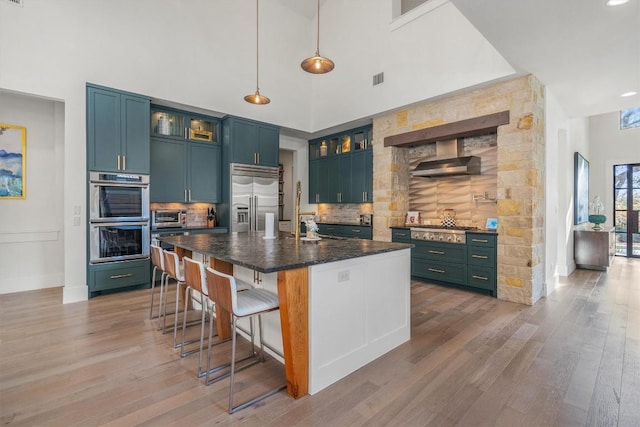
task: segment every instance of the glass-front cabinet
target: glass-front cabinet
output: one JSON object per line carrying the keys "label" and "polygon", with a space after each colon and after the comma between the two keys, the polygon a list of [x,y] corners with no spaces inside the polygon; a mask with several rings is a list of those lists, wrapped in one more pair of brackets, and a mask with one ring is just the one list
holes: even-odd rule
{"label": "glass-front cabinet", "polygon": [[372,126],[369,125],[316,139],[309,141],[309,203],[369,203],[373,201],[372,193],[373,171],[373,151],[370,143],[372,135]]}
{"label": "glass-front cabinet", "polygon": [[151,132],[152,136],[191,140],[203,142],[218,142],[218,127],[219,121],[214,118],[190,114],[183,112],[160,108],[156,107],[152,107],[151,118]]}

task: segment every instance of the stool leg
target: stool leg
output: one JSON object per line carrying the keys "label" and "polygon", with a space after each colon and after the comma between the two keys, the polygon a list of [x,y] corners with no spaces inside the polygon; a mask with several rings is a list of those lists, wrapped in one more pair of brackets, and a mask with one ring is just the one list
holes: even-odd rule
{"label": "stool leg", "polygon": [[229,395],[228,412],[231,414],[233,411],[233,402],[234,384],[235,364],[236,342],[236,328],[237,318],[233,315],[232,324],[232,350],[231,359],[230,382]]}
{"label": "stool leg", "polygon": [[[164,277],[164,281],[161,281],[160,299],[160,303],[162,306],[160,313],[159,312],[158,330],[162,330],[164,333],[164,320],[166,316],[166,299],[168,283],[169,279],[169,275],[167,273]],[[162,319],[159,318],[162,317]]]}
{"label": "stool leg", "polygon": [[155,277],[157,269],[157,268],[154,264],[153,272],[152,270],[151,287],[151,297],[150,310],[149,319],[153,319],[153,303],[154,299],[155,283]]}

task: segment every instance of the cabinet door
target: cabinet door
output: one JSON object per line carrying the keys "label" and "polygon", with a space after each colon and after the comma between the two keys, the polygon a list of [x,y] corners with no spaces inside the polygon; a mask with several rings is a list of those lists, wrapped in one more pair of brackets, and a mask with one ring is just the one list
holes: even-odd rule
{"label": "cabinet door", "polygon": [[365,202],[365,191],[366,186],[365,182],[366,174],[366,164],[367,158],[365,155],[365,151],[355,151],[351,157],[351,174],[352,196],[353,203],[360,203]]}
{"label": "cabinet door", "polygon": [[220,146],[209,143],[195,143],[191,142],[189,145],[189,159],[187,171],[188,173],[188,183],[187,187],[190,191],[190,202],[201,202],[216,203],[220,201],[221,179],[221,150]]}
{"label": "cabinet door", "polygon": [[[322,199],[322,191],[321,194],[321,202],[332,203],[339,203],[339,194],[341,189],[340,162],[340,157],[331,157],[322,162],[325,167],[320,171],[321,179],[324,177],[326,184],[326,198]],[[320,189],[324,189],[322,185]]]}
{"label": "cabinet door", "polygon": [[121,101],[121,133],[122,137],[121,142],[121,153],[123,157],[121,161],[121,170],[131,173],[136,173],[149,174],[150,170],[150,136],[148,122],[150,114],[150,104],[149,99],[127,95],[122,95]]}
{"label": "cabinet door", "polygon": [[[88,170],[107,171],[118,172],[118,157],[120,153],[121,123],[120,119],[121,115],[120,109],[121,107],[120,94],[115,92],[87,86],[87,132],[88,154]],[[145,126],[148,119],[144,118]]]}
{"label": "cabinet door", "polygon": [[373,150],[369,147],[365,152],[365,160],[364,179],[365,187],[364,185],[365,198],[364,202],[371,203],[373,202]]}
{"label": "cabinet door", "polygon": [[258,155],[259,165],[264,166],[273,166],[277,167],[279,164],[279,129],[275,127],[259,125],[258,130],[258,146],[257,151]]}
{"label": "cabinet door", "polygon": [[314,160],[309,162],[309,179],[308,183],[309,195],[309,203],[316,204],[314,203],[319,203],[319,195],[320,191],[319,186],[319,160]]}
{"label": "cabinet door", "polygon": [[353,186],[352,179],[353,174],[352,171],[352,154],[347,152],[346,154],[342,153],[339,157],[339,191],[340,195],[339,199],[339,203],[358,203],[361,201],[352,191]]}
{"label": "cabinet door", "polygon": [[151,149],[151,172],[150,195],[151,202],[178,202],[185,201],[186,179],[186,142],[182,141],[163,139],[153,139]]}
{"label": "cabinet door", "polygon": [[253,123],[242,120],[234,119],[232,126],[232,140],[231,142],[233,155],[232,158],[232,162],[246,164],[255,164],[256,154],[255,148],[257,139],[258,137],[257,126]]}

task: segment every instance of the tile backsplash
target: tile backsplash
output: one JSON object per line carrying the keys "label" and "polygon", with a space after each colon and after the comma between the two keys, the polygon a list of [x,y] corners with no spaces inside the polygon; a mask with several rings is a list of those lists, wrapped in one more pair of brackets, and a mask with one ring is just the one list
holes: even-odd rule
{"label": "tile backsplash", "polygon": [[359,222],[361,214],[369,214],[373,213],[373,207],[371,203],[367,203],[363,204],[318,204],[318,217],[319,222],[351,223],[355,223]]}

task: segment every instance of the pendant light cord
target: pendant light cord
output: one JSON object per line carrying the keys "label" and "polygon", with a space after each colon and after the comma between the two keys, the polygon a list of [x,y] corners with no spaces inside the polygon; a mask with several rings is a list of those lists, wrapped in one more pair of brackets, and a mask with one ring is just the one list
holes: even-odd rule
{"label": "pendant light cord", "polygon": [[319,56],[319,41],[320,21],[320,0],[318,0],[317,3],[317,43],[316,56]]}
{"label": "pendant light cord", "polygon": [[259,0],[256,0],[256,88],[258,93],[259,91],[259,39],[258,35],[259,31],[259,7],[258,9]]}

